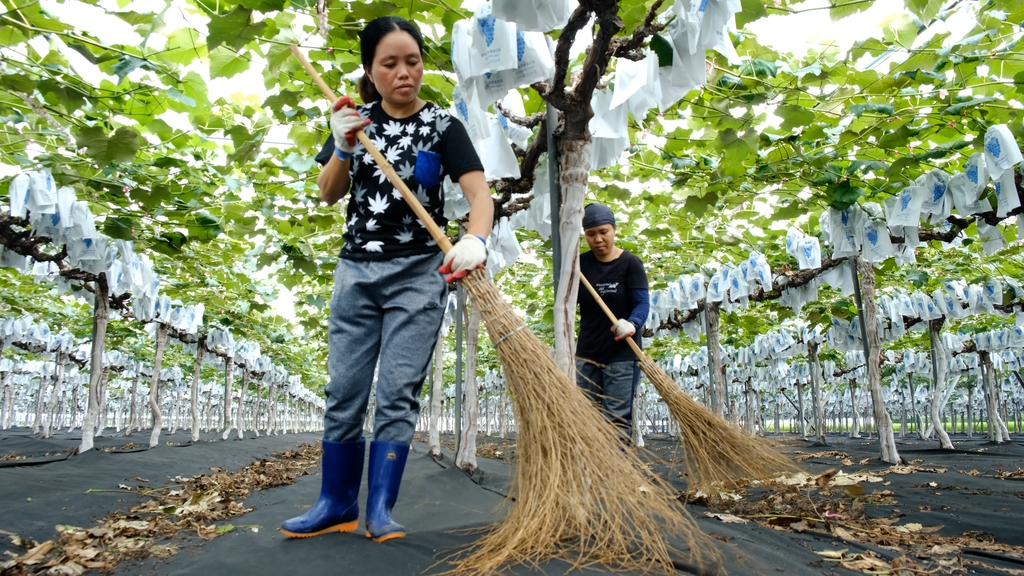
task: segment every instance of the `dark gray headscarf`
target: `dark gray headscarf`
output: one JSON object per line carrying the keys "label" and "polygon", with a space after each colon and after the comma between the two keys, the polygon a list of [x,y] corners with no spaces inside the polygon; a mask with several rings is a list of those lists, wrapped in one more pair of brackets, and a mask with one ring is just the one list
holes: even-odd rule
{"label": "dark gray headscarf", "polygon": [[582,225],[584,230],[595,227],[607,224],[615,226],[615,219],[611,209],[602,204],[592,203],[585,207]]}

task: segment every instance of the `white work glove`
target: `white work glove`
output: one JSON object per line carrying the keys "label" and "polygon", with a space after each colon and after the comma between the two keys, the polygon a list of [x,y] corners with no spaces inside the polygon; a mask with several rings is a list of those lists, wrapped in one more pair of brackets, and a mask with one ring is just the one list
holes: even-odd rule
{"label": "white work glove", "polygon": [[623,319],[618,319],[612,327],[611,330],[615,335],[615,340],[618,341],[624,338],[633,336],[635,333],[635,326],[627,320]]}
{"label": "white work glove", "polygon": [[446,275],[446,282],[450,283],[463,278],[471,271],[484,266],[487,256],[486,242],[483,238],[470,234],[464,234],[461,238],[446,254],[443,264],[439,269],[439,273]]}
{"label": "white work glove", "polygon": [[370,120],[362,118],[359,114],[353,101],[347,96],[343,96],[334,105],[330,120],[330,126],[333,134],[335,146],[335,154],[342,160],[348,160],[354,151],[357,140],[354,133],[370,124]]}

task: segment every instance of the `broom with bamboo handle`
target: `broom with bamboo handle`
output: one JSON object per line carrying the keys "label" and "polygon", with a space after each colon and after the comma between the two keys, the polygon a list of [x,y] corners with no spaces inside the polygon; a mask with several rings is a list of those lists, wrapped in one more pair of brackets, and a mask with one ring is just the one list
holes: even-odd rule
{"label": "broom with bamboo handle", "polygon": [[[799,471],[798,467],[790,460],[777,452],[763,439],[749,435],[700,404],[682,390],[650,357],[643,353],[631,336],[626,341],[640,361],[640,367],[656,389],[679,424],[686,468],[691,478],[690,487],[696,489],[709,488],[716,484],[733,484],[742,479],[766,479],[788,471]],[[580,273],[580,280],[614,325],[618,320],[586,278]]]}
{"label": "broom with bamboo handle", "polygon": [[[601,563],[617,570],[674,574],[673,562],[679,558],[717,572],[721,557],[712,540],[703,534],[666,483],[649,472],[634,453],[620,453],[616,431],[553,360],[547,347],[528,329],[482,269],[476,269],[461,281],[478,309],[503,366],[518,425],[518,462],[511,495],[514,501],[504,520],[490,527],[469,549],[454,553],[449,559],[456,575],[492,575],[514,564],[534,565],[559,558],[576,567]],[[357,137],[444,251],[450,250],[450,242],[369,139],[359,130]],[[336,102],[335,95],[294,45],[291,49],[326,97]]]}

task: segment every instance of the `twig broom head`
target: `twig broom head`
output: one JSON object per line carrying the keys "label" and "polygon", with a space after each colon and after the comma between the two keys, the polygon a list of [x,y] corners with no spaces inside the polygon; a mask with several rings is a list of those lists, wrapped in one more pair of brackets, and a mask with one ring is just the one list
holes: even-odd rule
{"label": "twig broom head", "polygon": [[[763,440],[744,433],[698,403],[680,389],[672,379],[644,353],[630,337],[625,340],[640,361],[640,367],[652,382],[679,424],[684,450],[684,459],[692,479],[691,488],[710,488],[714,483],[731,484],[741,479],[766,479],[785,471],[798,469],[793,463],[775,451]],[[580,280],[611,321],[615,323],[617,319],[587,279],[581,273]]]}
{"label": "twig broom head", "polygon": [[483,270],[472,272],[463,283],[480,313],[498,353],[515,406],[519,433],[519,458],[514,484],[515,503],[506,519],[489,530],[468,553],[454,562],[456,574],[493,574],[512,564],[533,564],[552,559],[563,559],[576,567],[598,563],[613,569],[673,574],[672,559],[713,568],[720,563],[717,549],[683,508],[673,490],[649,472],[632,452],[620,450],[616,431],[551,358],[548,351],[509,306]]}
{"label": "twig broom head", "polygon": [[794,462],[777,451],[764,439],[750,435],[700,404],[678,387],[675,381],[646,355],[640,364],[642,370],[655,387],[679,425],[686,469],[690,476],[690,488],[695,489],[708,489],[715,485],[734,485],[742,479],[767,479],[785,472],[796,472],[801,470]]}

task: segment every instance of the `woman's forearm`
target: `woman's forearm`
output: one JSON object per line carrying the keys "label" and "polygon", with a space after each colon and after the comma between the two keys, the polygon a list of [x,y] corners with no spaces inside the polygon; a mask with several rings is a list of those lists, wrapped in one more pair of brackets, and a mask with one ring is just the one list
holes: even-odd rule
{"label": "woman's forearm", "polygon": [[347,194],[350,182],[349,170],[350,160],[341,161],[336,155],[332,154],[330,159],[318,175],[317,182],[320,192],[320,199],[329,205],[335,204]]}
{"label": "woman's forearm", "polygon": [[647,289],[630,289],[629,293],[633,308],[631,313],[627,320],[638,326],[643,326],[646,322],[650,311],[649,292]]}
{"label": "woman's forearm", "polygon": [[493,201],[482,170],[477,170],[462,175],[459,179],[459,183],[470,205],[467,232],[485,239],[490,235],[493,219]]}

